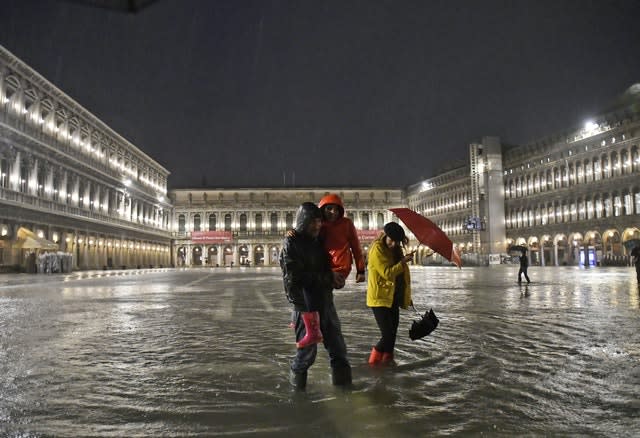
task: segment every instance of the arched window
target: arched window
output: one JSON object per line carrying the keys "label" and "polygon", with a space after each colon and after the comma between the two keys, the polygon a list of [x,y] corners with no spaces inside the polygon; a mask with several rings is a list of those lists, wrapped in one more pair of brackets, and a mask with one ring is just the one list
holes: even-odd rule
{"label": "arched window", "polygon": [[272,233],[276,233],[278,229],[278,220],[277,213],[271,213],[270,218],[270,228]]}
{"label": "arched window", "polygon": [[382,230],[384,226],[384,216],[382,213],[378,213],[377,216],[377,229]]}
{"label": "arched window", "polygon": [[210,214],[209,217],[209,231],[215,231],[216,229],[216,215],[214,214]]}
{"label": "arched window", "polygon": [[286,225],[286,229],[289,230],[293,228],[293,213],[287,212],[289,213],[286,213],[285,221]]}
{"label": "arched window", "polygon": [[201,218],[200,214],[196,214],[194,217],[193,222],[193,230],[196,231],[201,231]]}
{"label": "arched window", "polygon": [[243,213],[240,216],[239,231],[244,232],[248,231],[247,230],[247,215]]}
{"label": "arched window", "polygon": [[633,198],[631,194],[627,192],[624,197],[624,209],[625,215],[632,215],[633,213]]}
{"label": "arched window", "polygon": [[255,230],[258,232],[262,232],[262,222],[263,220],[262,215],[261,213],[257,213],[255,216]]}
{"label": "arched window", "polygon": [[231,214],[226,214],[224,220],[224,231],[231,231],[231,222],[232,224]]}
{"label": "arched window", "polygon": [[185,215],[181,214],[178,218],[178,232],[185,232],[185,223],[186,223],[185,219]]}
{"label": "arched window", "polygon": [[599,198],[598,197],[595,201],[595,217],[598,218],[602,218],[603,216],[603,204],[601,199]]}
{"label": "arched window", "polygon": [[613,201],[613,215],[617,217],[618,216],[622,216],[622,199],[620,195],[616,194]]}
{"label": "arched window", "polygon": [[605,217],[611,217],[613,214],[613,206],[612,199],[608,196],[604,199],[604,203]]}
{"label": "arched window", "polygon": [[365,230],[369,230],[369,214],[367,213],[362,213],[362,229]]}

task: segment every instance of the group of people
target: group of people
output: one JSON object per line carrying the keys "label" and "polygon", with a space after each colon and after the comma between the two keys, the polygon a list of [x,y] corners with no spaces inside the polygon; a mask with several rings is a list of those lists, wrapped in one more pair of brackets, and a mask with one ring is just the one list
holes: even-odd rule
{"label": "group of people", "polygon": [[[285,292],[289,302],[293,305],[292,324],[295,331],[296,353],[291,363],[291,383],[296,389],[305,390],[308,370],[316,360],[318,342],[322,342],[328,352],[332,374],[332,383],[340,387],[352,384],[351,366],[347,357],[347,347],[341,331],[341,325],[333,300],[333,289],[342,289],[355,261],[357,283],[365,281],[365,261],[353,222],[344,215],[344,206],[340,197],[334,193],[322,198],[317,206],[311,202],[304,202],[297,211],[295,229],[286,235],[280,257]],[[411,283],[408,265],[414,254],[405,255],[402,248],[408,241],[402,227],[393,221],[385,225],[383,233],[372,243],[368,256],[367,306],[371,308],[381,334],[379,341],[373,346],[368,362],[374,366],[392,363],[399,320],[399,307],[405,308],[411,304]]]}

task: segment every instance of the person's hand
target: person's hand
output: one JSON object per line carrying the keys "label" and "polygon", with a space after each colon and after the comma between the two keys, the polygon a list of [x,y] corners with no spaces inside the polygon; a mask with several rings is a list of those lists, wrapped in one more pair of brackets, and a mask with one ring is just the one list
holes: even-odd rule
{"label": "person's hand", "polygon": [[345,278],[340,274],[336,272],[333,272],[333,287],[336,289],[340,289],[344,287],[345,283]]}
{"label": "person's hand", "polygon": [[356,274],[356,283],[360,283],[365,281],[365,275],[361,273],[362,274]]}
{"label": "person's hand", "polygon": [[403,255],[402,261],[405,265],[406,264],[409,262],[413,261],[414,252],[412,252],[408,254],[404,256]]}

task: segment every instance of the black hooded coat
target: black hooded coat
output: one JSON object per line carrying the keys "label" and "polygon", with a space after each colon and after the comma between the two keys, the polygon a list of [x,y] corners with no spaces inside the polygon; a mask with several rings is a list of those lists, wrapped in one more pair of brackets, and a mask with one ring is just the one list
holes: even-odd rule
{"label": "black hooded coat", "polygon": [[333,287],[333,277],[328,254],[319,239],[311,237],[306,230],[312,219],[321,218],[321,211],[316,205],[310,202],[305,202],[299,208],[296,217],[295,235],[285,238],[280,256],[280,265],[282,270],[284,287],[288,301],[293,304],[295,311],[307,311],[304,296],[305,292],[323,301],[325,296],[331,298]]}

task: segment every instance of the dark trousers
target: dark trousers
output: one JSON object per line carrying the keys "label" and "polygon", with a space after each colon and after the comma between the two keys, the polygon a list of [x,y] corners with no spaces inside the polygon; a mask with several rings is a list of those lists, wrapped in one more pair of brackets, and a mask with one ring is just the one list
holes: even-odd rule
{"label": "dark trousers", "polygon": [[391,308],[385,307],[372,307],[373,313],[381,333],[381,337],[375,347],[378,351],[392,353],[395,347],[396,340],[399,321],[399,307],[395,305]]}
{"label": "dark trousers", "polygon": [[521,276],[523,273],[526,279],[528,283],[530,280],[527,274],[527,267],[520,267],[520,269],[518,273],[518,282],[521,282]]}
{"label": "dark trousers", "polygon": [[[328,351],[330,361],[330,365],[333,369],[344,368],[351,368],[347,356],[347,351],[346,344],[341,331],[341,325],[331,294],[328,298],[326,295],[319,310],[320,318],[320,327],[323,337],[324,348]],[[301,349],[297,349],[296,354],[291,363],[291,370],[295,373],[304,373],[312,366],[315,361],[317,353],[317,344],[313,344]],[[301,312],[295,311],[294,316],[296,337],[296,341],[300,341],[305,336],[306,332],[304,324],[301,317]]]}
{"label": "dark trousers", "polygon": [[321,311],[322,303],[322,297],[311,293],[306,290],[303,293],[304,298],[307,309],[305,309],[309,312]]}

